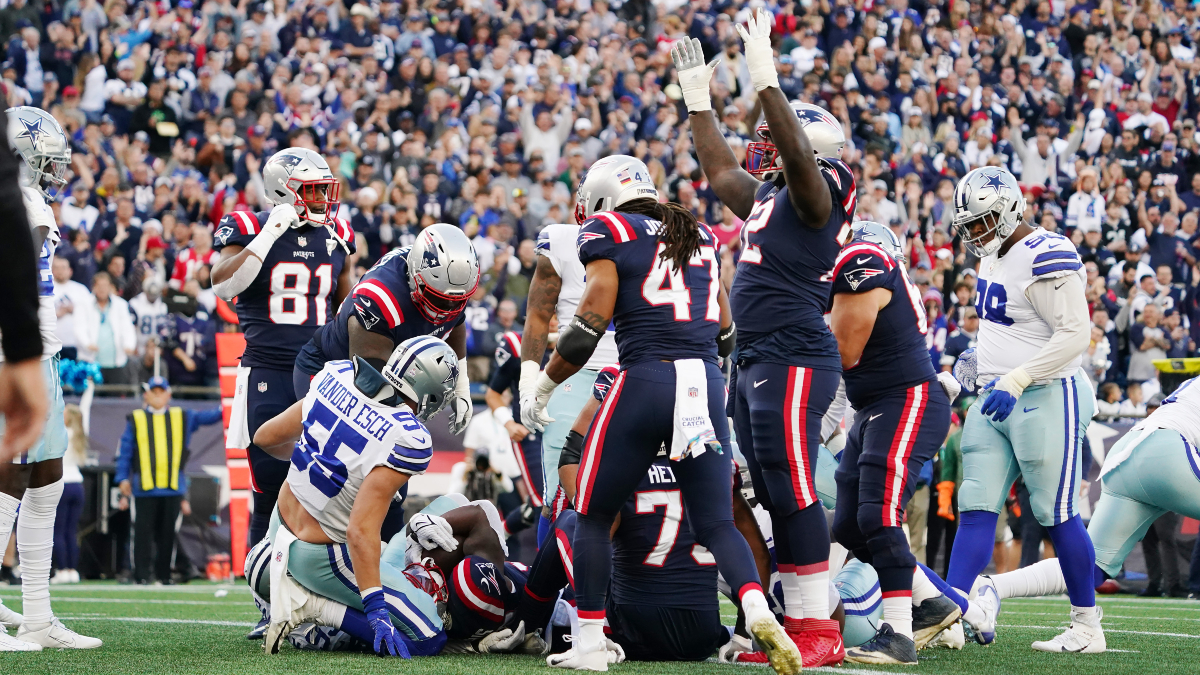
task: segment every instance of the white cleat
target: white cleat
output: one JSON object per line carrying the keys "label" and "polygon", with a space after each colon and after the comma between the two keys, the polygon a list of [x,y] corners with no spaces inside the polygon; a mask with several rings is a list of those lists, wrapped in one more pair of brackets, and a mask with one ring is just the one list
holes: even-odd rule
{"label": "white cleat", "polygon": [[937,635],[928,645],[930,647],[941,647],[958,650],[964,649],[965,641],[964,630],[961,621],[957,621]]}
{"label": "white cleat", "polygon": [[8,635],[6,632],[0,631],[0,652],[19,652],[30,651],[28,652],[41,651],[43,649],[40,645],[22,641]]}
{"label": "white cleat", "polygon": [[1102,653],[1106,651],[1106,642],[1104,632],[1099,625],[1092,626],[1074,621],[1068,629],[1051,640],[1035,642],[1031,645],[1034,650],[1047,652],[1066,653]]}
{"label": "white cleat", "polygon": [[582,651],[577,643],[568,651],[558,654],[549,655],[546,660],[548,666],[565,669],[607,672],[609,663],[618,663],[624,659],[623,650],[619,653],[609,651],[608,646],[616,643],[606,640],[593,649],[586,651]]}
{"label": "white cleat", "polygon": [[0,627],[6,630],[10,628],[18,628],[24,621],[24,617],[19,613],[4,605],[0,601]]}
{"label": "white cleat", "polygon": [[92,649],[100,647],[104,642],[96,638],[81,635],[68,628],[56,618],[51,622],[35,627],[27,623],[21,626],[16,635],[16,639],[45,648],[58,649]]}
{"label": "white cleat", "polygon": [[977,642],[984,645],[990,644],[995,641],[997,620],[1001,607],[1001,601],[998,593],[990,578],[981,576],[977,580],[973,588],[974,597],[969,602],[970,606],[967,614],[962,618],[971,624]]}
{"label": "white cleat", "polygon": [[264,636],[264,651],[268,654],[276,654],[289,634],[301,625],[308,623],[323,625],[319,620],[323,609],[331,601],[314,593],[306,592],[304,603],[292,610],[286,618],[282,621],[270,623]]}

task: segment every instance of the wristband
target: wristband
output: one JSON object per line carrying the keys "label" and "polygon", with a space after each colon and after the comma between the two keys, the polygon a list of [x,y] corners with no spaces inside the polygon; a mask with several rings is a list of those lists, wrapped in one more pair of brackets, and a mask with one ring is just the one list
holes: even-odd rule
{"label": "wristband", "polygon": [[493,416],[500,425],[505,425],[509,422],[514,421],[514,417],[510,408],[506,406],[502,406],[493,411]]}

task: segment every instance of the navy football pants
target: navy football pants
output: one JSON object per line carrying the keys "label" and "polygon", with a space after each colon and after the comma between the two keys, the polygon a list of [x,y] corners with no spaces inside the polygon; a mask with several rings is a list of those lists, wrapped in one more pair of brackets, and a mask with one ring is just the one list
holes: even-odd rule
{"label": "navy football pants", "polygon": [[[612,549],[609,532],[615,518],[655,459],[662,444],[672,439],[675,395],[675,368],[672,362],[651,362],[634,365],[621,372],[589,429],[578,474],[576,504],[579,518],[574,545],[573,563],[580,619],[602,619],[612,565]],[[685,508],[697,542],[712,552],[722,575],[739,596],[745,590],[761,588],[751,551],[733,523],[731,489],[732,455],[724,409],[724,377],[716,364],[707,364],[708,411],[716,434],[724,449],[721,453],[710,451],[671,464],[681,489]]]}
{"label": "navy football pants", "polygon": [[[247,383],[247,422],[251,440],[260,426],[283,412],[297,401],[291,371],[257,367],[252,367]],[[252,443],[247,450],[253,489],[254,510],[250,525],[250,545],[256,544],[266,536],[272,512],[289,469],[288,461],[276,459]]]}
{"label": "navy football pants", "polygon": [[771,515],[778,565],[800,574],[815,573],[827,570],[830,538],[824,512],[817,495],[814,482],[822,420],[835,397],[840,379],[839,372],[768,363],[738,364],[733,398],[733,416],[739,447],[746,458],[757,499]]}
{"label": "navy football pants", "polygon": [[858,410],[835,476],[838,492],[833,528],[836,540],[877,571],[882,593],[911,591],[913,570],[916,563],[902,528],[905,507],[915,490],[916,477],[925,463],[934,457],[947,436],[950,419],[950,404],[941,385],[935,380],[908,389],[888,394]]}

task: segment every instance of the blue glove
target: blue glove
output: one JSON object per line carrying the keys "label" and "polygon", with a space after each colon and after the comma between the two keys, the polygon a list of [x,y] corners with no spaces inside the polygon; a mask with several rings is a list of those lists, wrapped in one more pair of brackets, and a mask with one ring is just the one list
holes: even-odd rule
{"label": "blue glove", "polygon": [[393,656],[399,656],[406,659],[410,658],[410,654],[399,633],[392,624],[383,589],[378,588],[366,594],[363,598],[365,610],[369,624],[374,633],[374,640],[373,647],[376,654],[382,657]]}
{"label": "blue glove", "polygon": [[986,416],[991,416],[994,422],[1004,422],[1012,412],[1016,404],[1017,398],[1010,393],[1000,388],[993,388],[981,408],[981,412]]}

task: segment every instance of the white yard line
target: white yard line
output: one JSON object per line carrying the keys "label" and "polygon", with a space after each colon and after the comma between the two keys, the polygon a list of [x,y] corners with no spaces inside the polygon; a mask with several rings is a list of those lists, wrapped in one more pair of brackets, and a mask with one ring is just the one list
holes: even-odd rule
{"label": "white yard line", "polygon": [[[1161,632],[1143,631],[1121,630],[1105,628],[1105,633],[1118,633],[1127,634],[1146,635],[1200,639],[1200,635]],[[1038,629],[1057,630],[1063,630],[1067,625],[1051,626],[1017,625],[1011,624],[996,624],[1000,627],[1009,628]]]}
{"label": "white yard line", "polygon": [[[148,599],[106,598],[73,597],[52,595],[52,601],[59,602],[118,604],[147,604],[170,605],[197,605],[239,607],[246,606],[246,602],[178,600]],[[21,594],[0,594],[0,599],[9,600],[21,599]]]}
{"label": "white yard line", "polygon": [[256,626],[254,622],[219,621],[213,620],[191,620],[164,618],[124,617],[66,616],[58,617],[63,620],[87,622],[85,621],[114,621],[148,623],[164,623],[198,625],[205,625],[250,628]]}
{"label": "white yard line", "polygon": [[[1132,609],[1143,609],[1149,606],[1158,609],[1169,611],[1179,611],[1200,612],[1200,603],[1186,600],[1178,602],[1172,602],[1166,599],[1158,600],[1149,599],[1135,602],[1106,601],[1098,599],[1098,604],[1104,607],[1108,607]],[[1060,600],[1045,598],[1036,599],[1020,598],[1007,599],[1003,601],[1005,605],[1012,603],[1017,606],[1041,604],[1045,605],[1064,606],[1070,603],[1065,596]]]}
{"label": "white yard line", "polygon": [[[1200,618],[1180,617],[1152,617],[1136,616],[1114,615],[1105,613],[1103,617],[1105,621],[1112,619],[1149,620],[1172,621],[1189,621],[1200,622]],[[1005,613],[1014,614],[1036,616],[1061,616],[1062,612],[1031,612],[1016,610],[1011,610]]]}

